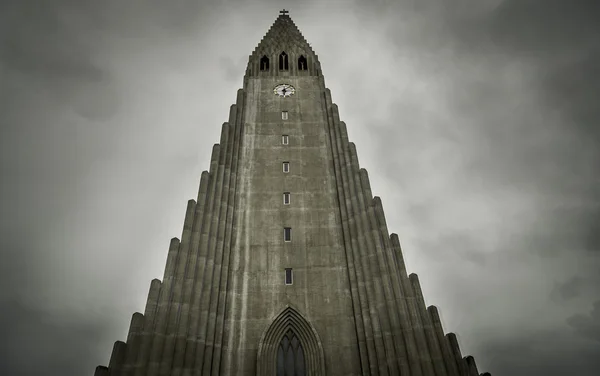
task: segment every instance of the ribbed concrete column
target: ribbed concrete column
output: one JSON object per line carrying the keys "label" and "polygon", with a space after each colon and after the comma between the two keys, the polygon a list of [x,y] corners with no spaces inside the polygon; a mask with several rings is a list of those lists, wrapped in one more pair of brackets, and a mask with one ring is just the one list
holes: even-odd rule
{"label": "ribbed concrete column", "polygon": [[425,334],[424,327],[417,305],[416,298],[409,279],[405,278],[407,287],[406,296],[407,305],[411,320],[413,332],[414,332],[422,368],[424,375],[434,375],[434,372],[432,363]]}
{"label": "ribbed concrete column", "polygon": [[455,363],[459,370],[459,374],[462,376],[469,376],[469,372],[467,366],[462,357],[460,349],[456,335],[453,333],[446,334],[446,338],[450,346],[454,359]]}
{"label": "ribbed concrete column", "polygon": [[110,359],[108,368],[109,368],[111,376],[120,376],[121,374],[122,367],[125,362],[127,344],[121,341],[116,341],[114,344]]}
{"label": "ribbed concrete column", "polygon": [[[237,93],[236,102],[236,114],[235,123],[236,141],[234,144],[234,155],[232,163],[232,169],[230,178],[233,183],[233,199],[230,199],[232,214],[231,212],[231,225],[228,224],[228,228],[231,232],[226,235],[229,246],[224,264],[226,268],[223,272],[225,275],[225,297],[223,305],[217,309],[222,310],[223,322],[220,327],[218,322],[216,337],[219,337],[219,330],[221,339],[221,351],[223,358],[218,361],[219,367],[219,371],[223,374],[230,372],[230,361],[235,358],[235,354],[230,354],[229,341],[229,335],[234,317],[234,312],[230,309],[234,295],[229,293],[229,269],[231,250],[235,248],[236,244],[236,237],[233,231],[239,228],[239,219],[236,213],[238,203],[237,188],[240,184],[241,174],[238,174],[238,165],[243,153],[244,120],[244,111],[245,93],[243,89],[239,89]],[[223,362],[223,368],[220,367]]]}
{"label": "ribbed concrete column", "polygon": [[139,350],[140,342],[140,338],[144,323],[144,315],[136,311],[132,316],[131,322],[127,338],[127,343],[125,360],[121,374],[124,376],[128,376],[132,374]]}
{"label": "ribbed concrete column", "polygon": [[445,365],[449,376],[460,376],[459,374],[458,367],[454,358],[448,342],[444,336],[444,332],[443,330],[441,321],[437,307],[433,306],[429,306],[427,310],[430,316],[438,342],[440,346]]}
{"label": "ribbed concrete column", "polygon": [[218,230],[216,234],[214,265],[214,269],[210,294],[209,317],[206,338],[206,346],[204,352],[204,370],[203,374],[209,375],[215,371],[217,367],[213,368],[213,357],[215,352],[220,352],[221,349],[215,347],[215,332],[218,318],[217,313],[218,305],[220,296],[223,261],[225,250],[225,232],[228,226],[227,219],[229,211],[232,215],[232,209],[229,203],[230,195],[231,177],[231,166],[234,149],[237,140],[235,139],[236,133],[235,119],[236,117],[236,106],[231,106],[230,113],[229,134],[223,168],[224,166],[223,183],[221,189],[221,199]]}
{"label": "ribbed concrete column", "polygon": [[140,347],[135,365],[135,376],[143,376],[146,372],[146,366],[149,358],[154,330],[155,320],[161,286],[161,281],[157,279],[153,279],[151,282],[146,305],[144,315],[145,319],[144,320],[143,329],[140,338]]}
{"label": "ribbed concrete column", "polygon": [[233,236],[236,209],[236,195],[238,184],[238,165],[243,134],[243,116],[244,92],[241,88],[237,94],[236,105],[232,106],[230,117],[230,123],[234,125],[234,141],[232,146],[231,161],[227,163],[230,165],[229,184],[229,196],[227,202],[227,211],[225,223],[226,227],[224,238],[224,246],[219,294],[216,314],[217,316],[215,330],[214,344],[216,351],[214,352],[213,361],[212,373],[216,375],[223,373],[221,368],[224,340],[224,331],[227,300],[229,291],[229,277],[230,257],[233,246]]}
{"label": "ribbed concrete column", "polygon": [[[406,374],[409,373],[405,343],[395,334],[401,332],[400,319],[396,305],[396,296],[391,275],[396,273],[390,273],[390,264],[386,254],[392,250],[386,250],[380,231],[381,229],[378,222],[375,208],[379,198],[373,198],[369,181],[365,170],[359,168],[358,159],[355,145],[351,142],[350,149],[354,164],[357,169],[357,177],[361,186],[366,214],[365,225],[368,231],[366,236],[369,246],[373,248],[375,253],[378,276],[383,292],[383,303],[380,309],[380,316],[389,317],[389,325],[390,329],[387,341],[393,345],[394,352],[386,351],[387,358],[393,357],[394,361],[393,365],[397,372]],[[385,229],[386,233],[384,237],[387,239],[387,229]]]}
{"label": "ribbed concrete column", "polygon": [[369,360],[369,374],[378,374],[381,366],[385,367],[385,361],[378,353],[377,348],[383,349],[383,344],[380,335],[377,339],[374,333],[373,313],[370,307],[368,291],[368,283],[370,279],[365,273],[368,269],[363,260],[362,254],[365,250],[360,247],[358,240],[358,228],[356,225],[356,209],[352,203],[355,198],[351,190],[352,184],[350,179],[349,166],[349,161],[346,160],[344,148],[342,144],[338,126],[335,121],[334,116],[334,105],[331,101],[330,93],[327,89],[326,94],[326,100],[328,119],[332,139],[335,150],[334,161],[337,160],[339,164],[341,180],[345,199],[343,203],[347,216],[348,235],[355,260],[358,264],[356,270],[360,295],[361,308],[363,321],[365,328],[365,335]]}
{"label": "ribbed concrete column", "polygon": [[417,306],[424,328],[425,336],[427,341],[429,353],[436,376],[447,376],[448,374],[445,366],[437,336],[429,315],[427,311],[420,283],[417,275],[413,273],[409,277],[416,300]]}
{"label": "ribbed concrete column", "polygon": [[338,142],[336,129],[331,112],[332,103],[329,89],[325,89],[325,108],[328,118],[327,124],[334,168],[340,208],[340,214],[343,231],[344,244],[348,263],[355,316],[355,321],[360,349],[362,370],[363,375],[377,374],[378,370],[377,358],[369,312],[364,275],[361,266],[361,260],[356,239],[351,236],[350,214],[351,201],[347,178],[346,167],[342,167],[342,159]]}
{"label": "ribbed concrete column", "polygon": [[349,203],[349,222],[353,244],[358,251],[363,276],[367,294],[365,300],[367,303],[372,333],[366,333],[373,339],[375,347],[375,353],[377,360],[377,368],[372,371],[374,374],[387,375],[389,371],[388,366],[388,360],[386,356],[386,344],[383,337],[382,328],[379,315],[380,303],[383,300],[379,290],[380,281],[375,281],[375,276],[377,271],[373,262],[373,249],[368,246],[365,238],[366,232],[364,224],[365,210],[364,205],[359,205],[359,197],[362,197],[362,193],[357,187],[356,177],[352,165],[352,160],[349,154],[349,148],[347,140],[344,142],[338,119],[337,106],[333,103],[332,111],[342,168],[348,183],[347,184]]}
{"label": "ribbed concrete column", "polygon": [[[364,262],[368,266],[367,287],[370,292],[369,302],[374,302],[370,305],[371,311],[377,316],[373,318],[374,337],[380,336],[383,343],[383,348],[378,350],[378,357],[380,361],[380,374],[397,373],[397,359],[392,334],[390,316],[386,302],[385,279],[379,260],[377,246],[373,240],[369,223],[369,206],[366,202],[360,179],[360,169],[355,152],[356,150],[353,143],[348,143],[344,132],[343,125],[339,125],[341,136],[346,145],[346,156],[352,183],[350,187],[353,195],[353,206],[357,212],[356,218],[360,247],[366,251]],[[383,371],[383,364],[387,369]]]}
{"label": "ribbed concrete column", "polygon": [[165,340],[165,336],[167,325],[168,310],[171,298],[171,290],[175,272],[180,241],[176,238],[172,238],[170,243],[165,271],[157,308],[155,332],[153,338],[147,370],[147,376],[153,376],[157,375]]}
{"label": "ribbed concrete column", "polygon": [[104,366],[97,366],[94,373],[94,376],[110,376],[109,373],[109,368]]}
{"label": "ribbed concrete column", "polygon": [[[390,239],[381,201],[380,197],[373,197],[374,214],[378,228],[378,234],[383,245],[384,251],[385,261],[390,269],[389,276],[393,294],[393,301],[389,303],[393,308],[397,317],[398,324],[393,334],[398,348],[398,361],[401,374],[410,374],[411,367],[414,370],[413,375],[421,375],[420,363],[413,361],[416,365],[411,364],[411,355],[410,345],[416,346],[410,343],[410,336],[406,336],[406,330],[409,329],[410,322],[407,314],[407,310],[403,295],[400,276],[397,270],[394,253],[394,247]],[[372,198],[372,193],[367,171],[361,168],[360,175],[363,188],[368,196]]]}
{"label": "ribbed concrete column", "polygon": [[[221,139],[221,151],[216,176],[215,194],[213,210],[210,217],[211,223],[208,237],[205,269],[203,278],[201,302],[200,305],[200,321],[198,327],[197,334],[199,341],[196,351],[196,361],[194,368],[197,374],[201,375],[204,369],[205,360],[204,357],[206,347],[209,347],[208,352],[212,352],[212,344],[208,339],[207,334],[209,327],[213,326],[215,317],[210,315],[211,302],[214,298],[213,291],[215,268],[215,258],[219,257],[217,250],[218,235],[223,219],[221,215],[223,203],[222,202],[225,168],[225,162],[229,149],[230,127],[228,123],[224,123]],[[210,368],[210,361],[207,366]]]}
{"label": "ribbed concrete column", "polygon": [[182,239],[179,245],[179,251],[172,286],[172,295],[168,308],[167,322],[164,346],[159,367],[159,375],[169,375],[171,372],[175,343],[177,332],[176,333],[179,316],[182,297],[183,282],[185,275],[188,262],[189,248],[189,244],[194,217],[196,202],[193,200],[189,200],[187,206],[182,235]]}
{"label": "ribbed concrete column", "polygon": [[466,363],[468,370],[469,373],[467,374],[470,376],[479,376],[479,373],[473,356],[468,356],[464,358],[464,362]]}
{"label": "ribbed concrete column", "polygon": [[195,210],[192,228],[189,243],[189,253],[185,276],[183,280],[183,290],[175,348],[172,369],[172,376],[177,376],[181,374],[184,363],[185,349],[190,341],[188,337],[190,313],[192,301],[192,293],[197,275],[198,248],[202,223],[204,214],[204,208],[206,204],[206,192],[208,187],[209,177],[208,172],[204,171],[201,176],[198,198],[198,202],[195,206]]}
{"label": "ribbed concrete column", "polygon": [[195,368],[198,356],[197,352],[203,353],[204,344],[205,338],[200,336],[200,328],[204,326],[207,314],[207,309],[204,302],[208,297],[205,296],[205,292],[207,280],[212,277],[212,265],[207,265],[210,233],[215,221],[214,220],[215,213],[218,208],[216,197],[217,193],[219,163],[220,153],[213,153],[213,159],[211,160],[210,179],[207,191],[203,222],[201,227],[200,242],[198,250],[198,259],[196,267],[198,278],[195,283],[192,304],[190,312],[191,319],[189,325],[188,336],[193,339],[185,349],[184,370],[184,375],[188,375],[192,374],[190,370]]}
{"label": "ribbed concrete column", "polygon": [[402,296],[398,303],[399,313],[407,351],[409,359],[408,358],[411,371],[411,376],[416,376],[427,375],[423,370],[420,359],[420,354],[413,325],[411,318],[408,302],[409,291],[411,290],[398,237],[394,232],[390,237],[393,252],[399,281],[400,291]]}

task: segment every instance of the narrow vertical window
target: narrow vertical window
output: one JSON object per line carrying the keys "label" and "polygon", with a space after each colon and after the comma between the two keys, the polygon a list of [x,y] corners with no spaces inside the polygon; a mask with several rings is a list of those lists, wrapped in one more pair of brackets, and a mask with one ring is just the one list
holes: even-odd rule
{"label": "narrow vertical window", "polygon": [[307,70],[307,62],[306,58],[302,55],[301,55],[298,60],[298,69],[299,71],[303,71]]}
{"label": "narrow vertical window", "polygon": [[285,268],[285,284],[288,285],[292,285],[293,280],[292,269],[293,268]]}
{"label": "narrow vertical window", "polygon": [[289,143],[289,136],[287,135],[282,135],[282,144],[284,145],[288,145]]}
{"label": "narrow vertical window", "polygon": [[287,227],[285,228],[284,229],[284,241],[287,242],[291,242],[291,228]]}
{"label": "narrow vertical window", "polygon": [[288,120],[288,111],[282,111],[282,120]]}
{"label": "narrow vertical window", "polygon": [[284,192],[283,195],[283,204],[285,205],[289,205],[291,197],[290,192]]}
{"label": "narrow vertical window", "polygon": [[283,162],[283,172],[285,173],[289,173],[290,168],[289,163],[290,162]]}
{"label": "narrow vertical window", "polygon": [[282,52],[279,56],[279,69],[282,70],[287,70],[289,69],[288,60],[288,55],[284,52]]}
{"label": "narrow vertical window", "polygon": [[260,70],[263,71],[268,71],[269,69],[269,60],[267,56],[266,55],[262,57],[260,61]]}

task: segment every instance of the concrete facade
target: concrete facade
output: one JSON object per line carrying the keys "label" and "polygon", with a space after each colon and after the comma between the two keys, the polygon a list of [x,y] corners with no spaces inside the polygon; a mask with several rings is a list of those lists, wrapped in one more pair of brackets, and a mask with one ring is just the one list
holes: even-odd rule
{"label": "concrete facade", "polygon": [[[250,57],[242,89],[238,90],[236,104],[231,106],[228,122],[223,124],[220,143],[214,146],[209,170],[202,173],[197,200],[189,200],[181,239],[171,239],[163,280],[152,280],[144,314],[134,313],[126,342],[116,341],[108,367],[97,367],[95,375],[282,375],[280,355],[286,338],[292,338],[303,351],[296,350],[297,373],[309,375],[350,375],[479,376],[473,357],[462,357],[455,335],[444,334],[436,307],[425,307],[417,275],[407,275],[397,235],[388,232],[380,198],[372,196],[367,172],[359,167],[355,146],[348,140],[345,124],[339,120],[338,111],[325,84],[318,59],[288,15],[281,14]],[[293,95],[282,97],[273,91],[281,83],[295,88]],[[282,51],[287,54],[287,68],[279,65]],[[286,268],[292,268],[292,284],[286,283]],[[291,228],[289,242],[284,237],[284,228]],[[289,192],[289,203],[284,203],[283,194]],[[282,135],[288,135],[288,144],[282,143]],[[283,163],[288,162],[289,172],[284,172]]]}

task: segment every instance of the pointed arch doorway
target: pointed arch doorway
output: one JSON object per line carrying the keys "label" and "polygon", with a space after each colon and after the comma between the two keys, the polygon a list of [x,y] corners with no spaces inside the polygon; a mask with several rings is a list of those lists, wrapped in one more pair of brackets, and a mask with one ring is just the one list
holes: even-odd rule
{"label": "pointed arch doorway", "polygon": [[257,366],[257,375],[264,376],[325,376],[324,354],[321,342],[314,327],[295,309],[289,306],[276,316],[262,336],[258,347]]}
{"label": "pointed arch doorway", "polygon": [[289,329],[280,342],[277,354],[276,376],[306,376],[306,367],[303,347],[300,341],[292,329]]}

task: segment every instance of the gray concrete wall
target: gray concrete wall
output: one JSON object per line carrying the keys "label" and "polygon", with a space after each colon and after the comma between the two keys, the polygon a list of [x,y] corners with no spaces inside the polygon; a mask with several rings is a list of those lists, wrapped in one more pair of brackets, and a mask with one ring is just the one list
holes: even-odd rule
{"label": "gray concrete wall", "polygon": [[[358,349],[345,253],[342,236],[336,185],[322,99],[323,90],[318,77],[270,77],[249,79],[246,94],[243,150],[238,191],[240,199],[236,214],[240,217],[240,224],[236,230],[237,246],[233,251],[231,281],[233,330],[229,331],[229,353],[224,359],[231,368],[231,374],[254,374],[259,338],[277,315],[289,304],[307,317],[316,330],[322,342],[329,374],[355,375],[360,371]],[[273,94],[273,87],[284,82],[296,87],[296,94],[284,99]],[[293,268],[293,285],[284,285],[284,270],[287,266]],[[292,227],[292,242],[283,242],[283,227]],[[283,205],[282,192],[291,192],[291,205]],[[290,173],[284,173],[281,166],[284,161],[290,161]],[[289,135],[289,145],[281,145],[281,134]],[[281,111],[289,111],[288,120],[281,120]]]}

